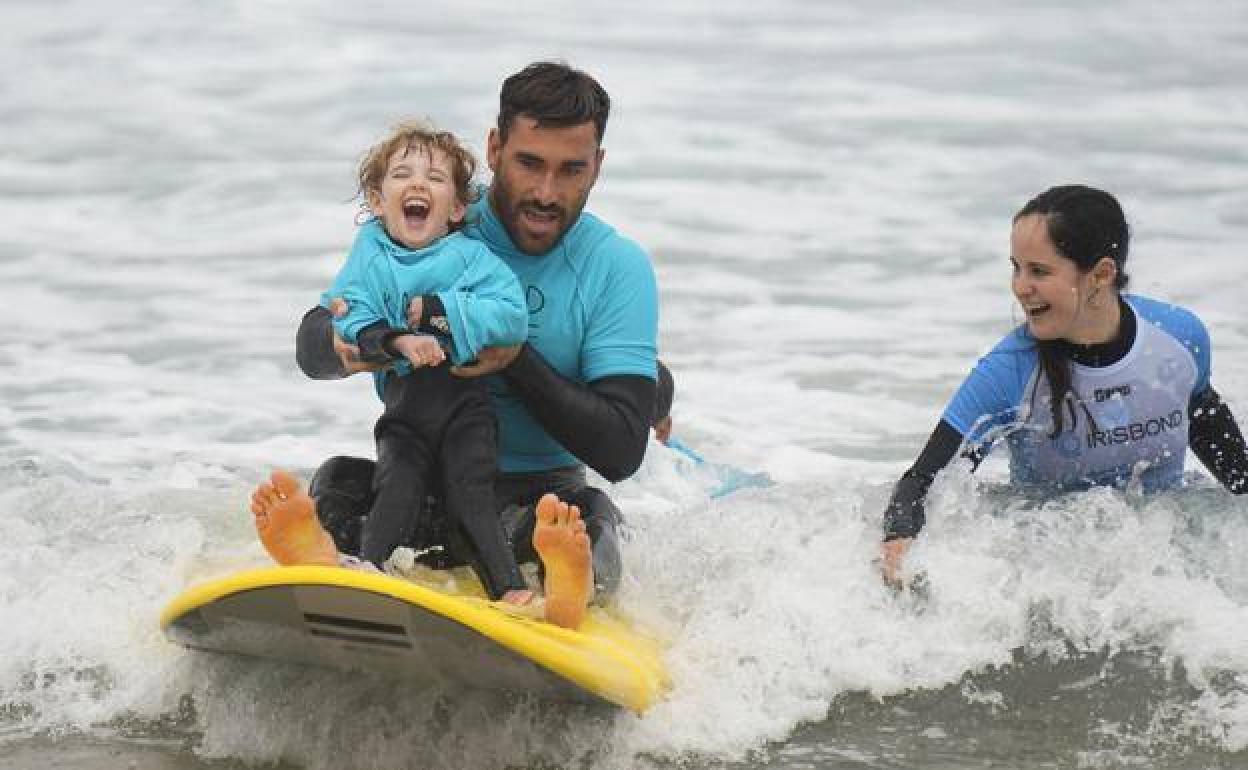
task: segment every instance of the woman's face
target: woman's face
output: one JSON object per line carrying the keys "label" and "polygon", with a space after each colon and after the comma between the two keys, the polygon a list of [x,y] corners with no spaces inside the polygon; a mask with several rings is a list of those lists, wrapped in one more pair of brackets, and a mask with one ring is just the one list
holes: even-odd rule
{"label": "woman's face", "polygon": [[1026,316],[1028,331],[1038,340],[1065,339],[1083,343],[1083,333],[1092,320],[1084,311],[1094,280],[1091,272],[1082,273],[1075,262],[1059,253],[1049,237],[1046,215],[1035,214],[1021,217],[1014,223],[1011,234],[1011,262],[1013,266],[1012,290]]}

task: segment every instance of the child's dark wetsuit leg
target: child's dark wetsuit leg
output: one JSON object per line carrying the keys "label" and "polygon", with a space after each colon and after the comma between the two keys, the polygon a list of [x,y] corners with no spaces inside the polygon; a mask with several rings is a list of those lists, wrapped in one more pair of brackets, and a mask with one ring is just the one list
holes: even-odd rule
{"label": "child's dark wetsuit leg", "polygon": [[[457,379],[444,367],[420,369],[403,378],[391,377],[385,387],[386,411],[376,427],[378,462],[344,456],[328,459],[314,475],[309,491],[316,503],[318,516],[341,551],[381,564],[400,544],[423,552],[417,560],[435,569],[470,564],[493,599],[509,590],[527,588],[503,532],[493,488],[497,471],[497,425],[484,383]],[[431,509],[425,494],[429,491],[440,493],[441,501]],[[438,481],[444,489],[428,487]]]}
{"label": "child's dark wetsuit leg", "polygon": [[494,484],[497,473],[497,422],[484,384],[476,381],[458,383],[461,394],[457,409],[450,413],[444,431],[440,454],[443,471],[443,505],[451,525],[451,549],[471,565],[491,598],[497,599],[510,590],[525,590],[527,586],[506,540],[495,499]]}
{"label": "child's dark wetsuit leg", "polygon": [[430,531],[425,501],[429,483],[436,463],[435,454],[446,402],[444,389],[429,386],[438,380],[430,370],[418,370],[407,376],[388,375],[384,388],[385,411],[375,427],[377,461],[373,477],[373,501],[360,533],[359,557],[380,567],[397,547],[425,539],[417,536]]}

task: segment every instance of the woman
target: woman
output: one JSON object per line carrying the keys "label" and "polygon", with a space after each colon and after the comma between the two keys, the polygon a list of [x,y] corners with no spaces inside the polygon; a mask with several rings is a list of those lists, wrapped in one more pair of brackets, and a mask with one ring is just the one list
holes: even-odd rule
{"label": "woman", "polygon": [[1232,494],[1248,493],[1248,458],[1240,428],[1210,383],[1210,342],[1202,322],[1187,309],[1139,296],[1119,294],[1127,283],[1128,228],[1120,205],[1111,194],[1082,185],[1052,187],[1026,204],[1014,218],[1011,236],[1012,289],[1027,319],[981,359],[955,395],[917,461],[898,481],[886,512],[882,564],[885,581],[899,586],[902,557],[925,522],[924,499],[935,475],[962,449],[976,466],[993,441],[1003,439],[1009,447],[1012,480],[1019,485],[1058,491],[1138,481],[1147,492],[1179,486],[1187,446]]}

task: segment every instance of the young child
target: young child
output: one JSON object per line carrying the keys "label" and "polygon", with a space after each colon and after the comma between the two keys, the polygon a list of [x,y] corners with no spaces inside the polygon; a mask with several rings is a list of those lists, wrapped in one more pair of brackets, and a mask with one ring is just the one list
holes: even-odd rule
{"label": "young child", "polygon": [[[333,322],[340,337],[359,347],[362,360],[390,364],[373,376],[385,409],[374,429],[378,457],[373,478],[374,502],[366,518],[355,527],[311,526],[288,527],[274,515],[276,503],[303,492],[288,474],[278,473],[253,496],[252,507],[262,541],[278,563],[339,563],[339,553],[357,554],[363,562],[380,568],[398,546],[425,547],[448,540],[468,546],[452,549],[466,555],[490,597],[524,605],[532,598],[501,527],[493,489],[497,465],[497,425],[484,380],[455,378],[443,364],[448,355],[455,365],[473,361],[483,347],[521,344],[526,338],[528,316],[521,287],[512,272],[486,246],[457,232],[476,193],[472,181],[476,161],[453,135],[417,122],[405,122],[369,151],[359,168],[359,189],[370,217],[360,228],[347,260],[325,297],[345,300],[346,311]],[[433,487],[440,490],[446,518],[433,514],[425,500]]]}

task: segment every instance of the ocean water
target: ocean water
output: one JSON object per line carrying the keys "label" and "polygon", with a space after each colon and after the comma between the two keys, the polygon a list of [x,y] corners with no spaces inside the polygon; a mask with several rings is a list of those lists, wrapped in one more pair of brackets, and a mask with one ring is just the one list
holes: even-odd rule
{"label": "ocean water", "polygon": [[[1134,290],[1194,308],[1213,334],[1215,385],[1243,421],[1248,420],[1248,7],[1239,2],[873,2],[721,1],[388,3],[7,1],[0,10],[0,279],[8,312],[0,331],[0,766],[19,768],[548,768],[1248,767],[1248,500],[1229,497],[1189,457],[1190,485],[1156,498],[1102,489],[1037,503],[1010,493],[999,456],[974,475],[956,467],[938,481],[913,565],[927,574],[927,598],[885,592],[873,567],[883,503],[975,358],[1020,320],[1008,290],[1008,219],[1030,196],[1053,184],[1084,181],[1118,193],[1135,229],[1130,268]],[[367,381],[310,382],[292,357],[295,324],[333,275],[353,234],[353,164],[390,123],[424,114],[483,148],[502,78],[534,59],[561,57],[598,75],[614,99],[605,165],[590,208],[650,249],[661,285],[661,352],[677,375],[676,434],[713,462],[769,474],[778,484],[710,500],[714,480],[655,443],[638,475],[611,490],[629,520],[620,610],[664,639],[676,689],[644,717],[488,694],[421,690],[370,677],[195,654],[164,642],[155,622],[163,604],[193,582],[266,563],[245,507],[252,486],[279,465],[306,476],[329,454],[369,455],[377,404]]]}

